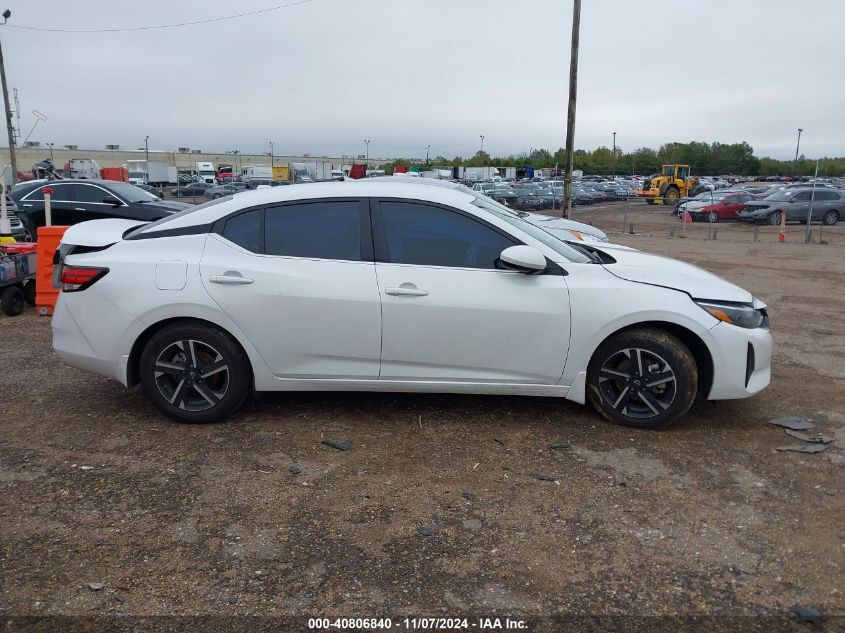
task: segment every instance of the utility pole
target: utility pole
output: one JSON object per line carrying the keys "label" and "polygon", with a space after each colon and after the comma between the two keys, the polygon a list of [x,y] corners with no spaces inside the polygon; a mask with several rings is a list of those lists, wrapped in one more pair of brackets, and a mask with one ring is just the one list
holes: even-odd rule
{"label": "utility pole", "polygon": [[483,145],[485,136],[484,135],[480,135],[480,141],[481,139],[480,148],[480,153],[483,154]]}
{"label": "utility pole", "polygon": [[615,181],[615,172],[616,150],[616,136],[617,132],[612,132],[613,138],[613,143],[612,166],[612,174]]}
{"label": "utility pole", "polygon": [[569,95],[567,117],[567,126],[565,152],[564,199],[563,217],[567,218],[571,215],[572,199],[572,174],[574,158],[574,135],[577,93],[577,77],[581,0],[573,0],[573,14],[571,40],[571,48],[569,86]]}
{"label": "utility pole", "polygon": [[[794,170],[793,177],[797,178],[798,174],[798,161],[800,142],[801,134],[803,130],[802,128],[798,128],[798,138],[796,147],[796,151],[794,165]],[[0,56],[0,64],[2,64],[2,59]]]}
{"label": "utility pole", "polygon": [[[4,60],[1,45],[0,47],[0,81],[2,81],[2,89],[5,109],[7,128],[9,148],[11,172],[11,179],[12,185],[17,184],[17,162],[14,129],[12,123],[12,112],[10,107]],[[3,12],[2,16],[4,20],[2,24],[6,24],[7,20],[11,15],[11,11],[8,9]]]}

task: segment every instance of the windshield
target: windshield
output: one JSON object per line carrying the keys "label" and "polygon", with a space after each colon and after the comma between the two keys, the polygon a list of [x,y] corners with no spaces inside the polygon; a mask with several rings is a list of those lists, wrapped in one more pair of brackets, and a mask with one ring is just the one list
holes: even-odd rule
{"label": "windshield", "polygon": [[486,210],[544,244],[568,260],[575,263],[589,263],[591,259],[543,229],[524,220],[506,207],[492,200],[480,197],[476,197],[472,204]]}
{"label": "windshield", "polygon": [[112,191],[125,200],[130,203],[137,202],[159,201],[156,196],[134,185],[116,181],[108,183],[108,186]]}

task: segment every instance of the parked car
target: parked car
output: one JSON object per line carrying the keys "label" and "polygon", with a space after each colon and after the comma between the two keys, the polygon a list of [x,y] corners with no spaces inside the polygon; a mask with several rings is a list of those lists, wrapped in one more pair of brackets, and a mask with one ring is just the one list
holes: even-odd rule
{"label": "parked car", "polygon": [[545,204],[543,199],[536,195],[534,191],[524,187],[520,187],[514,191],[517,197],[513,205],[514,208],[522,210],[539,210],[544,208]]}
{"label": "parked car", "polygon": [[174,188],[170,191],[171,195],[178,198],[181,197],[204,196],[206,190],[214,186],[205,182],[192,182]]}
{"label": "parked car", "polygon": [[820,221],[827,225],[834,225],[845,217],[845,194],[838,190],[826,189],[805,189],[785,189],[761,200],[748,201],[738,216],[741,221],[779,225],[781,221],[781,214],[784,213],[786,222],[797,221],[806,222],[809,214],[811,198],[813,203],[811,221]]}
{"label": "parked car", "polygon": [[237,187],[232,183],[226,183],[228,184],[219,185],[208,188],[203,193],[204,197],[208,199],[216,199],[234,194],[244,190],[244,187]]}
{"label": "parked car", "polygon": [[158,188],[145,184],[136,184],[135,186],[161,199],[165,198],[164,197],[164,193],[162,189]]}
{"label": "parked car", "polygon": [[140,382],[147,397],[162,413],[182,422],[216,422],[233,414],[253,391],[354,390],[544,395],[587,401],[612,422],[642,428],[663,428],[684,416],[699,391],[710,400],[745,398],[763,390],[770,381],[772,346],[766,306],[747,291],[697,267],[610,244],[570,246],[483,195],[406,183],[340,183],[275,188],[208,202],[169,219],[147,224],[130,221],[91,222],[70,228],[63,237],[55,265],[61,288],[52,322],[54,350],[65,363],[131,385]]}
{"label": "parked car", "polygon": [[703,206],[696,206],[691,209],[684,209],[690,213],[691,219],[695,222],[704,222],[737,221],[739,212],[744,208],[746,202],[756,199],[751,193],[723,191],[713,194],[713,203],[708,202]]}
{"label": "parked car", "polygon": [[514,189],[510,186],[501,182],[493,182],[489,183],[475,183],[473,190],[480,192],[505,205],[511,207],[515,205],[517,200],[517,195]]}
{"label": "parked car", "polygon": [[190,206],[174,201],[164,201],[134,185],[117,181],[93,180],[69,180],[31,183],[13,190],[10,194],[18,209],[17,214],[34,240],[37,236],[37,228],[46,225],[43,188],[49,185],[53,190],[51,197],[51,207],[52,223],[56,225],[72,225],[89,220],[107,218],[120,218],[144,221],[150,221],[160,219]]}

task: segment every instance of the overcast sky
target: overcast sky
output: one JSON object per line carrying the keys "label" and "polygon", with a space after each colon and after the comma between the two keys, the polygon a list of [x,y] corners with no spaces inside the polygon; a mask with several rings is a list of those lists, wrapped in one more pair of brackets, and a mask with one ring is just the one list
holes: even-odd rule
{"label": "overcast sky", "polygon": [[[570,0],[430,0],[414,3],[395,0],[312,0],[304,4],[258,15],[196,26],[122,33],[84,34],[36,32],[5,27],[0,30],[9,84],[19,89],[24,137],[33,124],[32,108],[47,114],[31,138],[60,145],[141,147],[146,134],[154,150],[186,146],[211,151],[267,152],[272,139],[277,154],[364,154],[364,138],[370,139],[370,157],[423,156],[430,143],[432,156],[473,155],[484,133],[484,149],[496,155],[542,147],[553,150],[564,145],[572,4]],[[671,2],[628,0],[583,0],[576,133],[576,148],[610,147],[613,131],[622,150],[692,140],[750,143],[758,156],[792,157],[798,128],[804,128],[800,148],[806,156],[845,155],[845,2],[838,0],[694,0]],[[203,19],[274,6],[285,0],[163,0],[127,1],[6,0],[13,13],[8,24],[73,29],[136,27]]]}

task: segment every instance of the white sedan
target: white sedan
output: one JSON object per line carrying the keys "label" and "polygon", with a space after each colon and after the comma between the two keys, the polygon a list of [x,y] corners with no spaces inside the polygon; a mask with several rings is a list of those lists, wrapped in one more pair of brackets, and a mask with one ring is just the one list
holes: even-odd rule
{"label": "white sedan", "polygon": [[211,201],[152,223],[113,219],[85,222],[67,229],[59,250],[53,279],[62,288],[52,321],[54,350],[69,365],[107,376],[129,386],[140,382],[149,400],[164,413],[183,422],[211,422],[230,416],[254,391],[353,390],[505,394],[564,397],[583,404],[587,399],[608,419],[627,426],[663,428],[686,414],[698,392],[713,400],[749,397],[769,384],[772,343],[765,306],[746,291],[695,266],[607,244],[565,242],[486,198],[466,191],[406,183],[346,182],[289,186],[250,191]]}

